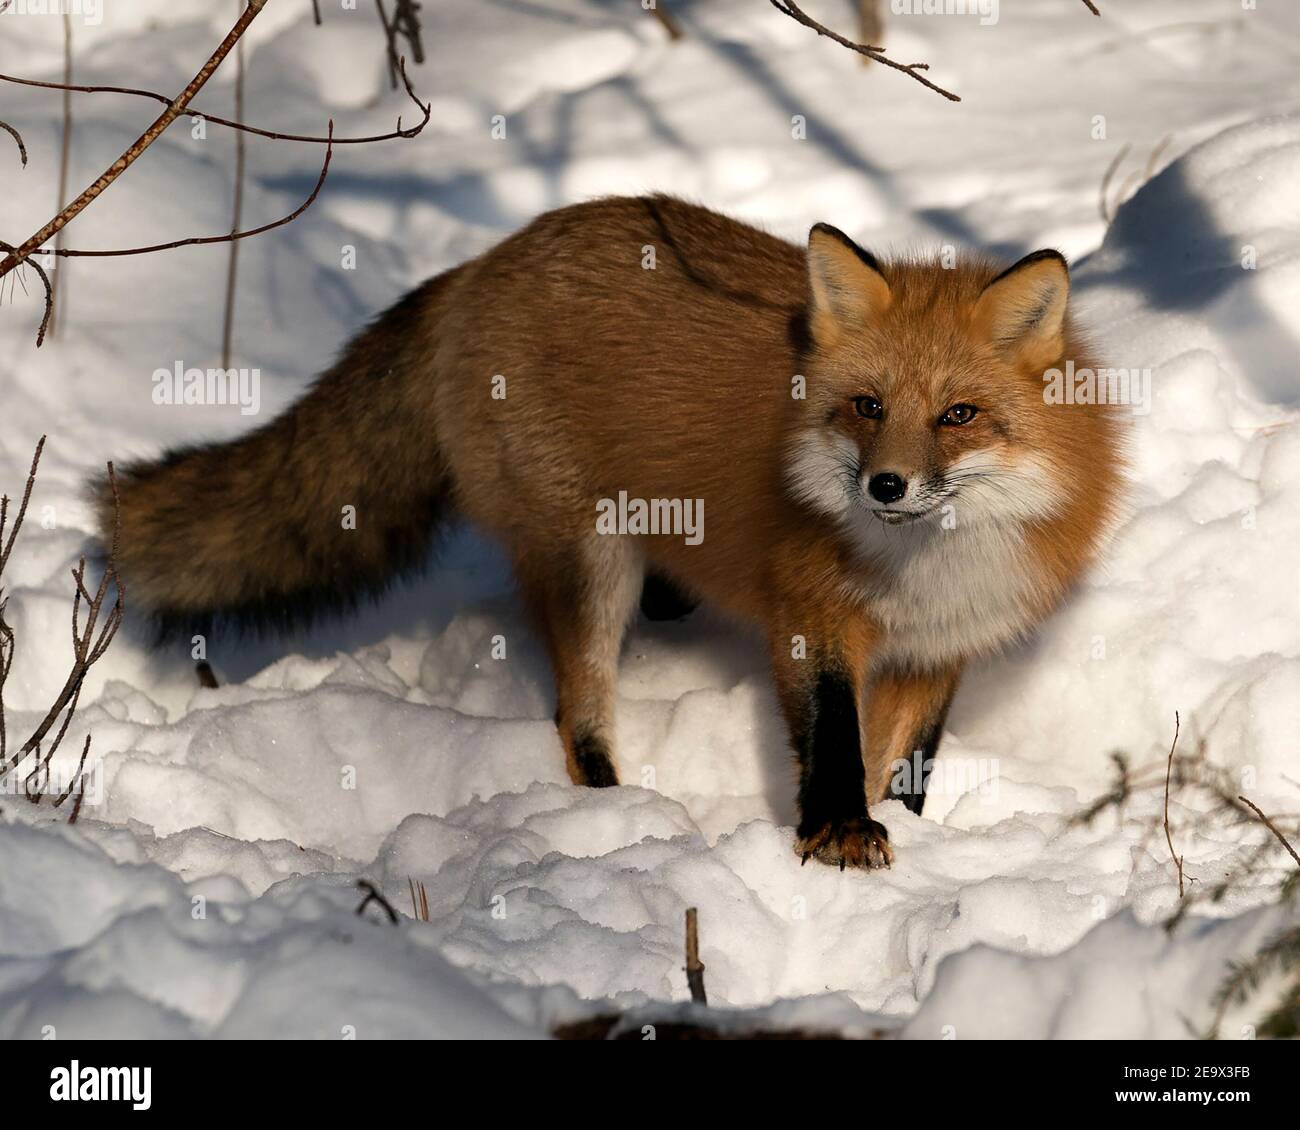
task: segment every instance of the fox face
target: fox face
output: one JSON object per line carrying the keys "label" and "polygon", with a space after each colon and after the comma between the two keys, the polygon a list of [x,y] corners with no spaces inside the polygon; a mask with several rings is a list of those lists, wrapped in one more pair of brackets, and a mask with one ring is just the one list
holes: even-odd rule
{"label": "fox face", "polygon": [[788,448],[787,478],[794,495],[817,510],[859,524],[887,527],[937,521],[946,514],[963,523],[1034,519],[1057,510],[1063,485],[1050,457],[1052,420],[1043,399],[1043,371],[1058,362],[1065,348],[1065,319],[1069,286],[1065,262],[1057,252],[1036,252],[1000,274],[982,261],[945,269],[934,263],[902,261],[885,267],[833,228],[814,227],[809,246],[811,348],[808,354],[807,399],[798,408]]}

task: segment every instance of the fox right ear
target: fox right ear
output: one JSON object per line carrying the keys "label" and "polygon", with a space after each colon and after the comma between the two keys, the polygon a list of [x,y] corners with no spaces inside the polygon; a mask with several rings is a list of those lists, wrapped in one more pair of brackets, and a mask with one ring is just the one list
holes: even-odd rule
{"label": "fox right ear", "polygon": [[823,346],[832,344],[844,330],[867,322],[883,313],[891,302],[891,292],[883,271],[876,259],[842,232],[827,224],[820,223],[811,228],[807,253],[811,299],[811,327],[813,338]]}

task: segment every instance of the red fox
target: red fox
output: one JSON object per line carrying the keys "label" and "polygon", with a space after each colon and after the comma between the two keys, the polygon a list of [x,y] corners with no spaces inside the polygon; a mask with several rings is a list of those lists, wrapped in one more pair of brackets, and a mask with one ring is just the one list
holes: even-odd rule
{"label": "red fox", "polygon": [[[1039,250],[1004,270],[980,258],[950,268],[909,258],[881,262],[829,224],[813,227],[805,250],[732,219],[667,196],[603,199],[547,213],[481,256],[424,283],[363,330],[301,400],[279,418],[231,443],[186,448],[120,473],[120,570],[133,600],[167,630],[210,631],[225,625],[289,626],[350,605],[424,563],[436,528],[458,513],[503,545],[554,667],[558,727],[573,782],[598,787],[618,784],[612,717],[621,640],[638,606],[667,615],[701,600],[763,629],[798,769],[797,854],[844,868],[887,866],[893,858],[886,830],[868,810],[892,792],[919,814],[927,782],[893,772],[917,752],[930,764],[964,665],[1022,638],[1049,614],[1096,555],[1121,496],[1121,433],[1106,405],[1045,403],[1044,370],[1091,363],[1068,313],[1069,273],[1060,253]],[[628,522],[629,499],[654,510],[665,522]],[[101,537],[112,527],[112,503],[98,490]],[[696,537],[673,528],[684,504],[692,508]]]}

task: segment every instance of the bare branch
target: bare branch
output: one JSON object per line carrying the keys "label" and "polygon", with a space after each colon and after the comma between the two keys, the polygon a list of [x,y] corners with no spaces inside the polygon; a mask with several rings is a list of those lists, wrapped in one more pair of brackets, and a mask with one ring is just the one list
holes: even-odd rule
{"label": "bare branch", "polygon": [[[234,311],[237,287],[239,240],[230,240],[222,334],[222,368],[229,370],[234,326]],[[244,182],[246,163],[246,137],[244,132],[238,130],[235,134],[236,149],[231,234],[238,232],[242,221]],[[235,119],[242,122],[244,112],[245,78],[245,57],[243,42],[236,46],[236,75],[234,91]]]}
{"label": "bare branch", "polygon": [[1092,0],[1082,0],[1083,3],[1094,16],[1100,17],[1101,13]]}
{"label": "bare branch", "polygon": [[[403,128],[399,117],[396,129],[384,134],[356,137],[332,138],[333,145],[368,144],[390,140],[411,138],[420,134],[431,118],[431,103],[422,103],[415,93],[407,75],[404,58],[399,60],[399,72],[407,93],[422,114],[422,120],[413,126]],[[91,94],[107,93],[146,98],[169,105],[172,100],[164,94],[140,88],[100,85],[78,85],[23,78],[0,73],[0,80],[26,86]],[[207,113],[197,107],[189,106],[189,113],[214,124],[277,141],[289,141],[314,144],[331,144],[331,139],[325,136],[293,134],[273,131]]]}
{"label": "bare branch", "polygon": [[[47,437],[43,434],[36,447],[20,505],[14,520],[14,525],[0,553],[0,574],[1,576],[9,559],[12,548],[24,519],[36,476],[40,458]],[[0,538],[3,538],[8,512],[8,496],[4,496],[0,506]]]}
{"label": "bare branch", "polygon": [[28,153],[23,139],[21,135],[15,128],[4,121],[0,120],[0,128],[12,136],[18,147],[20,154],[21,163],[24,168],[28,165]]}
{"label": "bare branch", "polygon": [[686,938],[685,942],[686,958],[685,970],[692,1001],[701,1004],[708,1004],[704,984],[704,976],[705,967],[699,957],[698,928],[698,910],[692,907],[685,911],[685,922]]}
{"label": "bare branch", "polygon": [[[63,123],[61,142],[59,177],[55,207],[58,212],[67,205],[67,189],[69,174],[72,132],[71,93],[65,89],[62,99]],[[60,325],[64,324],[69,284],[65,272],[57,272],[51,283],[50,304],[53,309],[53,319],[50,326],[50,337],[57,337]],[[64,84],[72,83],[72,18],[66,12],[63,16]],[[60,230],[55,237],[55,248],[63,246],[64,231]]]}
{"label": "bare branch", "polygon": [[660,0],[650,9],[650,13],[663,27],[668,34],[668,39],[677,40],[683,37],[682,25],[677,22],[677,18],[668,9],[667,0]]}
{"label": "bare branch", "polygon": [[[116,257],[154,253],[186,246],[222,243],[249,238],[288,224],[306,211],[315,202],[325,182],[333,152],[332,147],[327,147],[323,164],[317,181],[308,197],[291,213],[281,218],[255,228],[214,236],[191,237],[148,246],[120,249],[87,250],[81,249],[58,249],[54,254],[63,257]],[[328,128],[332,134],[333,126],[332,119]]]}
{"label": "bare branch", "polygon": [[[52,318],[54,306],[54,293],[51,281],[47,273],[40,263],[34,259],[28,258],[22,261],[22,267],[31,267],[41,279],[45,289],[45,308],[41,323],[38,328],[36,343],[39,348],[43,341]],[[17,252],[16,248],[0,239],[0,250],[10,252]],[[21,282],[22,278],[21,271],[13,277]],[[26,292],[25,282],[23,287]]]}
{"label": "bare branch", "polygon": [[1177,868],[1180,899],[1184,896],[1184,883],[1183,858],[1178,855],[1174,848],[1169,822],[1169,794],[1170,780],[1172,773],[1174,754],[1179,734],[1180,720],[1178,712],[1175,712],[1175,733],[1168,757],[1166,772],[1164,799],[1164,816],[1163,823],[1169,850]]}
{"label": "bare branch", "polygon": [[170,103],[165,111],[93,182],[80,195],[0,262],[0,277],[10,272],[42,246],[103,192],[129,167],[133,164],[180,114],[203,86],[266,4],[268,0],[248,0],[248,5],[225,38],[182,92]]}
{"label": "bare branch", "polygon": [[[43,777],[48,779],[48,766],[64,737],[77,707],[86,675],[111,644],[124,616],[125,586],[117,571],[116,564],[120,543],[120,495],[112,462],[107,465],[109,483],[114,505],[113,533],[110,550],[99,585],[92,597],[84,583],[85,559],[72,571],[75,583],[72,614],[73,664],[64,685],[45,716],[26,741],[12,756],[0,761],[1,778],[33,752],[36,756],[35,763],[27,778],[29,796],[33,778],[39,791]],[[6,562],[24,515],[44,438],[37,448],[23,501],[0,563]],[[0,667],[0,673],[7,677],[13,658],[13,632],[7,630],[0,635],[9,653]],[[48,748],[42,754],[42,746],[46,737],[61,718],[61,724]],[[104,608],[111,584],[116,598],[105,613]],[[86,606],[84,624],[81,618],[83,600]],[[0,694],[0,717],[4,710]]]}
{"label": "bare branch", "polygon": [[1240,794],[1237,799],[1241,801],[1251,809],[1265,826],[1283,845],[1298,865],[1300,865],[1300,855],[1273,822],[1252,801]]}
{"label": "bare branch", "polygon": [[804,26],[850,50],[854,51],[886,66],[908,75],[923,85],[953,102],[961,102],[960,96],[939,86],[920,73],[929,68],[927,63],[902,64],[888,57],[883,48],[857,43],[832,31],[807,15],[794,0],[768,0],[775,8]]}

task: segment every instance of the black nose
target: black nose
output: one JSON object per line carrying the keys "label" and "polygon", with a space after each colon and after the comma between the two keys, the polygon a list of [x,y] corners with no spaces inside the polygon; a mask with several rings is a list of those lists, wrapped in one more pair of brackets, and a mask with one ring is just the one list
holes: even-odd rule
{"label": "black nose", "polygon": [[891,473],[880,473],[871,477],[868,484],[868,490],[871,496],[879,502],[887,504],[898,500],[905,494],[907,485],[905,480],[897,474]]}

